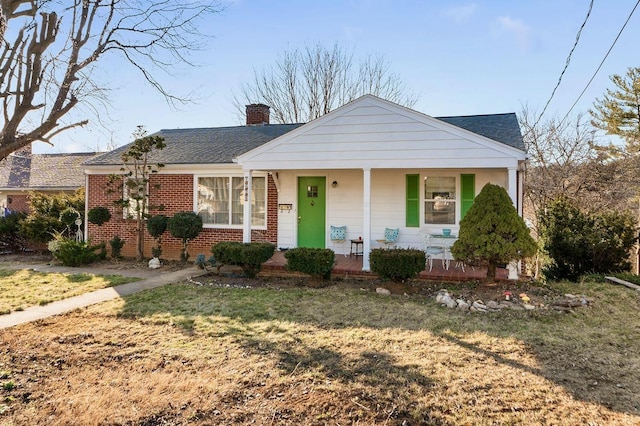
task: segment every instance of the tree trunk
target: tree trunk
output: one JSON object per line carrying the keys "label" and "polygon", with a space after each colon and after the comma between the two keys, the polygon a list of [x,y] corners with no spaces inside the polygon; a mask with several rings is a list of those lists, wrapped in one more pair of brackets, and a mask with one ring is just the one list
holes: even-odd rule
{"label": "tree trunk", "polygon": [[486,282],[493,282],[495,281],[497,265],[495,262],[489,261],[488,265],[487,266],[487,271]]}

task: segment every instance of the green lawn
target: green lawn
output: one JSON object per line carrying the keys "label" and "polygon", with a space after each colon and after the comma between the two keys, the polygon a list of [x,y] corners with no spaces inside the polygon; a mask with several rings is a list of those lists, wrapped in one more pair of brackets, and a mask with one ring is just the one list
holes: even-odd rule
{"label": "green lawn", "polygon": [[33,305],[43,305],[55,301],[103,288],[139,280],[137,278],[124,277],[115,275],[99,276],[91,274],[45,273],[25,269],[15,270],[0,267],[0,314],[7,314],[13,311],[21,310]]}

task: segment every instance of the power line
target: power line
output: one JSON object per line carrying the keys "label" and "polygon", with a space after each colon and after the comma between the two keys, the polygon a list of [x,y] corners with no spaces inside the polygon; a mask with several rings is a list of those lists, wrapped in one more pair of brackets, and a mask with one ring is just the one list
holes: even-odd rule
{"label": "power line", "polygon": [[572,55],[576,48],[580,38],[582,31],[586,24],[589,18],[592,11],[594,0],[591,0],[589,6],[586,16],[576,35],[575,42],[566,59],[565,65],[551,94],[543,109],[538,118],[533,126],[534,129],[539,122],[546,111],[558,88],[561,83],[563,77],[570,63]]}
{"label": "power line", "polygon": [[576,100],[561,121],[560,124],[567,118],[573,109],[579,101],[595,78],[598,73],[614,47],[623,31],[627,25],[630,20],[636,9],[640,4],[640,0],[638,0],[621,28],[613,42],[594,73]]}

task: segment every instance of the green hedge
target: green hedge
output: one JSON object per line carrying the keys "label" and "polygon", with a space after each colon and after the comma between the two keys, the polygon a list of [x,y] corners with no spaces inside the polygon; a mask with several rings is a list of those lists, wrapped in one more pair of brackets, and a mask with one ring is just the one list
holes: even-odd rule
{"label": "green hedge", "polygon": [[413,249],[384,249],[378,248],[372,250],[370,254],[370,262],[371,270],[382,278],[397,281],[403,281],[416,276],[425,269],[426,257],[424,251]]}
{"label": "green hedge", "polygon": [[56,250],[52,252],[54,256],[57,260],[61,261],[64,266],[75,267],[92,263],[98,260],[103,260],[106,256],[106,249],[104,243],[96,245],[91,245],[85,242],[79,242],[72,239],[63,238],[58,240],[58,244],[56,246]]}
{"label": "green hedge", "polygon": [[331,249],[309,248],[294,248],[285,252],[285,257],[287,260],[287,268],[290,270],[305,273],[315,277],[321,277],[324,279],[330,278],[331,271],[335,263],[335,254]]}
{"label": "green hedge", "polygon": [[275,245],[268,243],[261,243],[255,242],[251,243],[229,242],[222,242],[214,245],[211,250],[216,262],[218,269],[224,265],[234,265],[241,266],[245,275],[251,278],[255,277],[260,271],[261,265],[272,257],[275,251]]}

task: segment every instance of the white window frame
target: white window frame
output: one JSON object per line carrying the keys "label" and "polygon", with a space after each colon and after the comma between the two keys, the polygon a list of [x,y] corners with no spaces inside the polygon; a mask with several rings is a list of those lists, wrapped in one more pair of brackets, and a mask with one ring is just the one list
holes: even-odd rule
{"label": "white window frame", "polygon": [[[459,176],[447,173],[429,173],[421,175],[421,186],[420,190],[421,208],[421,226],[436,227],[459,226],[460,208],[460,199]],[[426,184],[427,178],[450,178],[454,179],[454,185],[455,197],[445,201],[454,203],[454,223],[428,223],[426,220],[426,202],[436,202],[437,200],[430,198],[426,198]]]}
{"label": "white window frame", "polygon": [[[199,178],[226,178],[229,186],[234,178],[244,179],[244,175],[241,173],[215,173],[213,174],[194,174],[193,211],[198,214],[198,195]],[[269,200],[268,187],[268,173],[257,173],[252,173],[252,178],[265,178],[264,211],[264,221],[265,225],[258,226],[253,224],[250,229],[261,230],[268,230],[268,204]],[[203,228],[218,229],[243,229],[243,223],[239,224],[232,224],[232,202],[230,198],[229,203],[229,219],[227,224],[221,224],[207,223],[203,221]],[[231,199],[231,190],[229,193]],[[252,184],[252,191],[254,189]]]}
{"label": "white window frame", "polygon": [[[136,178],[129,176],[125,176],[123,179],[123,199],[128,202],[128,205],[123,207],[123,218],[129,220],[134,219],[132,220],[137,220],[136,207],[136,200],[129,197],[130,193],[130,189],[127,183],[130,180],[136,180]],[[147,182],[145,192],[146,192],[147,202],[145,206],[145,210],[143,212],[143,218],[149,211],[149,182]],[[143,178],[138,178],[141,180]]]}

